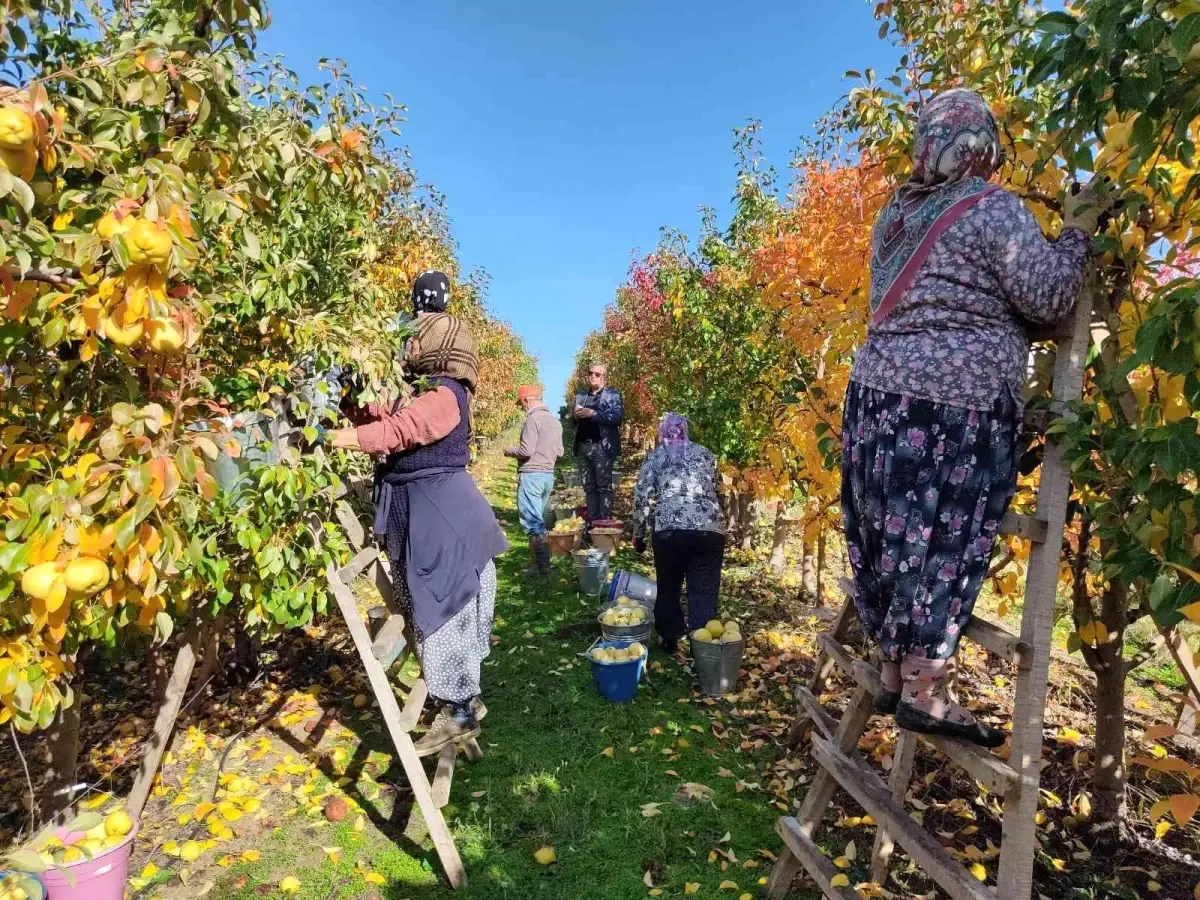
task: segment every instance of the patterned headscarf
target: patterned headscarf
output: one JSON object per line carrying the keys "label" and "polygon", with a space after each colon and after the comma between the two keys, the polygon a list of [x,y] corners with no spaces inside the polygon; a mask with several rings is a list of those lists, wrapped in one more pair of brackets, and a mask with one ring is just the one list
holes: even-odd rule
{"label": "patterned headscarf", "polygon": [[682,456],[688,444],[688,419],[684,416],[674,413],[667,413],[660,421],[658,432],[659,439],[671,459],[676,460]]}
{"label": "patterned headscarf", "polygon": [[418,322],[417,339],[419,343],[419,355],[410,365],[415,374],[430,376],[446,376],[462,382],[474,393],[478,379],[478,364],[476,343],[467,327],[456,318],[446,313],[433,313],[421,317]]}
{"label": "patterned headscarf", "polygon": [[422,313],[442,313],[446,311],[449,297],[449,277],[444,273],[437,271],[424,271],[414,281],[412,292],[413,314],[418,315]]}
{"label": "patterned headscarf", "polygon": [[873,325],[883,321],[910,285],[936,239],[977,201],[998,188],[987,183],[1003,160],[997,125],[991,111],[979,95],[964,89],[954,89],[935,96],[921,108],[917,122],[912,175],[884,207],[874,226],[871,266],[870,301]]}

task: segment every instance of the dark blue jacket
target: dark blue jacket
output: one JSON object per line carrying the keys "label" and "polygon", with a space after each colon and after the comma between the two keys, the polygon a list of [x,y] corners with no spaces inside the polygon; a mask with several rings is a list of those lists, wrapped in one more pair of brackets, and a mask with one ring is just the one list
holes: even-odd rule
{"label": "dark blue jacket", "polygon": [[593,409],[597,412],[590,420],[574,420],[575,427],[574,452],[578,453],[580,444],[584,438],[584,433],[587,429],[585,423],[595,424],[602,449],[609,458],[615,458],[620,455],[620,427],[624,418],[623,401],[620,392],[613,388],[605,387],[597,394],[585,394],[577,396],[572,412],[577,405]]}

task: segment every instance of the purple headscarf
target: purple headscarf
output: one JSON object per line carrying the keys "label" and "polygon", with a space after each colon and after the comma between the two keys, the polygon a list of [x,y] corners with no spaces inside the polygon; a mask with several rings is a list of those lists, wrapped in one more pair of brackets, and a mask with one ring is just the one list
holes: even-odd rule
{"label": "purple headscarf", "polygon": [[682,456],[688,443],[688,419],[684,416],[674,413],[667,413],[660,421],[658,436],[668,455],[673,460],[677,460]]}

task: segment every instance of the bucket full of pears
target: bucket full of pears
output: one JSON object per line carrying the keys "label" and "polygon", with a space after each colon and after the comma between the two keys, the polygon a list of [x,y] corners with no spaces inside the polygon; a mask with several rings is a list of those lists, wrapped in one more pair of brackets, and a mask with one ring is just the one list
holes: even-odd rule
{"label": "bucket full of pears", "polygon": [[692,632],[690,638],[692,654],[701,692],[710,696],[719,696],[736,690],[739,672],[743,658],[746,644],[737,622],[732,620],[723,623],[715,618]]}

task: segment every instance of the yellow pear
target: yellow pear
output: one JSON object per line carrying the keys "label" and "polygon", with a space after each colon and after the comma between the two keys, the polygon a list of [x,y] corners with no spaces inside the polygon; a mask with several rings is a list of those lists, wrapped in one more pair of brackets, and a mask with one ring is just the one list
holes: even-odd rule
{"label": "yellow pear", "polygon": [[694,631],[692,635],[693,640],[704,642],[712,642],[714,639],[712,633],[705,628],[701,628]]}
{"label": "yellow pear", "polygon": [[102,320],[106,339],[119,346],[126,347],[133,346],[142,336],[144,328],[142,322],[136,322],[124,327],[120,326],[111,316]]}
{"label": "yellow pear", "polygon": [[719,620],[714,619],[706,623],[704,627],[714,638],[719,638],[724,631],[724,627]]}
{"label": "yellow pear", "polygon": [[173,245],[173,238],[170,231],[160,222],[154,222],[144,219],[137,219],[125,235],[125,240],[131,262],[140,265],[147,265],[161,268],[170,261]]}
{"label": "yellow pear", "polygon": [[69,563],[65,571],[64,576],[67,586],[70,590],[90,596],[105,588],[109,581],[109,570],[107,565],[100,559],[84,556],[76,559]]}
{"label": "yellow pear", "polygon": [[172,353],[179,350],[183,346],[184,340],[182,332],[173,321],[165,317],[157,317],[150,320],[146,325],[149,344],[158,353]]}
{"label": "yellow pear", "polygon": [[22,591],[28,596],[35,599],[46,600],[52,592],[56,583],[62,577],[58,564],[54,562],[44,562],[27,569],[22,575],[21,583]]}
{"label": "yellow pear", "polygon": [[20,149],[32,143],[35,136],[35,125],[31,116],[26,111],[10,107],[0,108],[0,147],[12,150]]}
{"label": "yellow pear", "polygon": [[125,810],[121,809],[112,812],[105,818],[104,825],[106,833],[111,836],[125,836],[132,830],[133,826],[132,820]]}

